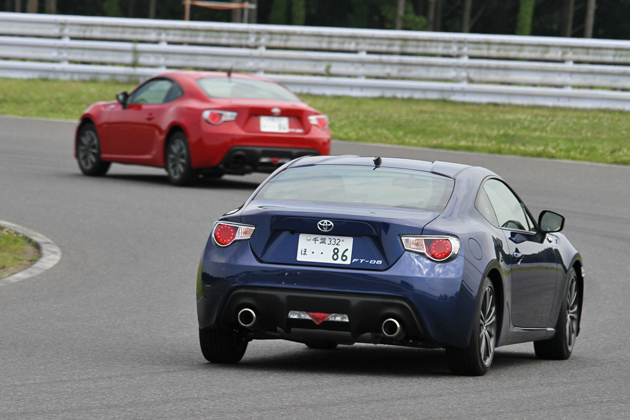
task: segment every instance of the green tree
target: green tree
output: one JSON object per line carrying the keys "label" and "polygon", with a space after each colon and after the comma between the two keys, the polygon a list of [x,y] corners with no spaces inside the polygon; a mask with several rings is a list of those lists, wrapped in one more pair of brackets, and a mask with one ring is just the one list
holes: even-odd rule
{"label": "green tree", "polygon": [[532,26],[532,19],[534,14],[535,0],[520,0],[520,6],[517,20],[516,35],[530,35]]}
{"label": "green tree", "polygon": [[106,16],[113,17],[121,17],[123,16],[122,9],[121,11],[119,0],[105,0],[103,4],[103,9],[105,13]]}
{"label": "green tree", "polygon": [[306,0],[292,0],[291,10],[292,18],[292,24],[295,25],[300,25],[300,26],[304,25],[306,16]]}
{"label": "green tree", "polygon": [[268,18],[270,24],[287,24],[287,18],[288,0],[273,0],[271,11]]}

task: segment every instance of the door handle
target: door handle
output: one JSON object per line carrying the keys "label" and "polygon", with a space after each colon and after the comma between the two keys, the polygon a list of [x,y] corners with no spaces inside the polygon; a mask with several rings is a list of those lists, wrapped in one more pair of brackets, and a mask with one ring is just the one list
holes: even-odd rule
{"label": "door handle", "polygon": [[151,113],[145,118],[149,121],[153,120],[154,118],[153,114]]}
{"label": "door handle", "polygon": [[513,253],[513,258],[518,262],[516,263],[520,265],[524,257],[524,255],[518,251]]}

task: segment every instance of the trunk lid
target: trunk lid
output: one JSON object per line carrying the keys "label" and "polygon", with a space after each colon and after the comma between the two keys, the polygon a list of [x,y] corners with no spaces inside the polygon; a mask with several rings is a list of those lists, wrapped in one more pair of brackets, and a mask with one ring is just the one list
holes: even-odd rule
{"label": "trunk lid", "polygon": [[[436,212],[385,207],[378,208],[349,204],[300,202],[254,201],[241,213],[241,223],[256,225],[256,230],[250,241],[252,251],[263,262],[267,263],[330,267],[356,269],[385,270],[391,267],[402,255],[404,251],[399,235],[421,234],[424,226],[440,214]],[[323,221],[331,222],[333,226],[329,231],[323,232],[317,225]],[[337,255],[336,262],[329,260]],[[322,257],[316,256],[321,252]],[[327,228],[325,222],[322,227]],[[334,248],[338,248],[335,255]],[[322,239],[326,242],[323,246]]]}

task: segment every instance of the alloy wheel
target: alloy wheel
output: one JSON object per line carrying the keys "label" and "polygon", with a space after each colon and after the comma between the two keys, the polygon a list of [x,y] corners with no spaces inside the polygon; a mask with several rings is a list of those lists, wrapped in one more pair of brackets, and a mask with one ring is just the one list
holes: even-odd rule
{"label": "alloy wheel", "polygon": [[479,342],[481,359],[482,363],[486,366],[490,366],[493,359],[496,341],[496,332],[497,328],[496,319],[496,306],[494,292],[491,287],[486,287],[481,305]]}
{"label": "alloy wheel", "polygon": [[576,275],[574,273],[571,278],[567,293],[567,304],[566,327],[566,342],[569,351],[572,351],[576,340],[578,328],[578,315],[579,307]]}
{"label": "alloy wheel", "polygon": [[97,161],[99,153],[98,140],[97,136],[93,131],[88,129],[89,130],[84,130],[82,134],[79,139],[78,152],[79,161],[84,168],[90,169],[94,166]]}
{"label": "alloy wheel", "polygon": [[168,155],[167,164],[168,170],[173,179],[177,179],[181,177],[186,169],[187,161],[187,149],[183,139],[177,138],[171,142]]}

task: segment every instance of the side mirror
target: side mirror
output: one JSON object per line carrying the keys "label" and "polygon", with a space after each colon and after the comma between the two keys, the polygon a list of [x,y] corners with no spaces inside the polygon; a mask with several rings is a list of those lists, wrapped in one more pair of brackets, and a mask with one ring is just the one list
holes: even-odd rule
{"label": "side mirror", "polygon": [[549,211],[545,210],[540,213],[538,224],[542,232],[561,232],[564,226],[565,218],[559,214]]}
{"label": "side mirror", "polygon": [[129,96],[128,92],[124,91],[116,94],[116,99],[122,106],[124,110],[127,106],[127,103]]}

